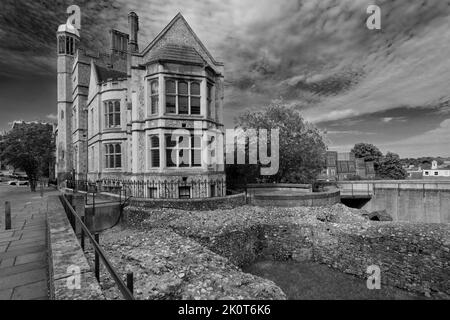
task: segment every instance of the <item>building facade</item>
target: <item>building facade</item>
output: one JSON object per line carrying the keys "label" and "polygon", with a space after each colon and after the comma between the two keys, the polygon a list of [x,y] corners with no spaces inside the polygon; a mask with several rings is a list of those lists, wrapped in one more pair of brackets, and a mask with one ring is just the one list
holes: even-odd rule
{"label": "building facade", "polygon": [[363,179],[371,179],[375,178],[375,174],[374,165],[373,161],[366,161],[360,158],[355,158],[355,155],[351,152],[345,152],[327,151],[326,158],[326,168],[324,171],[323,175],[326,179],[331,180],[344,180],[353,179],[356,177]]}
{"label": "building facade", "polygon": [[191,192],[185,189],[200,181],[211,181],[201,192],[200,197],[218,196],[226,194],[224,188],[215,187],[215,181],[225,181],[224,165],[211,160],[223,152],[223,146],[214,142],[223,141],[224,68],[222,63],[216,61],[195,34],[180,13],[141,51],[138,44],[139,19],[133,11],[128,17],[129,32],[125,33],[115,30],[110,31],[111,47],[108,53],[92,54],[79,47],[80,33],[70,25],[61,25],[58,29],[58,99],[57,166],[58,181],[62,182],[68,178],[85,179],[93,181],[104,180],[135,181],[154,183],[183,183],[184,190],[156,190],[155,194],[165,198],[168,191],[173,194]]}
{"label": "building facade", "polygon": [[450,169],[447,167],[443,168],[439,168],[438,164],[436,160],[433,160],[432,163],[431,169],[427,170],[423,170],[423,178],[427,178],[427,179],[431,178],[444,179],[450,179]]}

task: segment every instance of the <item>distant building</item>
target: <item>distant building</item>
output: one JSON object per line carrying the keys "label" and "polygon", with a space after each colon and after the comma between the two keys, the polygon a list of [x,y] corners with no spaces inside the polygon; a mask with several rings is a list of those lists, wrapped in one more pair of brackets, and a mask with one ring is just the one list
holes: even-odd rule
{"label": "distant building", "polygon": [[324,173],[327,179],[334,180],[342,180],[353,179],[357,176],[362,179],[373,179],[375,176],[374,164],[373,161],[365,161],[362,159],[355,158],[355,155],[351,152],[343,152],[339,153],[335,151],[328,151],[326,157],[326,170]]}
{"label": "distant building", "polygon": [[423,170],[423,178],[445,178],[450,179],[450,169],[446,168],[448,169],[439,169]]}

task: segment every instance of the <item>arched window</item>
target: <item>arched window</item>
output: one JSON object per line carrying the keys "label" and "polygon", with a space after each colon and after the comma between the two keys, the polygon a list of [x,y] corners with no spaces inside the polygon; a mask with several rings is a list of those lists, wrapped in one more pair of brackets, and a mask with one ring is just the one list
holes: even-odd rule
{"label": "arched window", "polygon": [[151,136],[150,137],[150,166],[153,168],[159,168],[160,166],[160,149],[159,136],[157,135],[153,135]]}

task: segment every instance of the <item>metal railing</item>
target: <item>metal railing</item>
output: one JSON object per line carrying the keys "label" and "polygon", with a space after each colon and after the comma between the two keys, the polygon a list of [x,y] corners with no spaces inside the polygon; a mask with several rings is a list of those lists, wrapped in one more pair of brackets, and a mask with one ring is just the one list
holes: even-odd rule
{"label": "metal railing", "polygon": [[127,275],[127,286],[125,284],[107,258],[105,253],[99,244],[99,234],[92,235],[84,222],[84,217],[80,217],[73,208],[65,196],[66,195],[61,195],[60,197],[64,208],[70,223],[75,233],[77,229],[77,224],[81,229],[81,246],[84,252],[85,246],[85,235],[89,239],[95,252],[94,270],[96,278],[100,283],[100,260],[101,260],[118,287],[125,300],[134,300],[133,291],[133,273],[129,272]]}
{"label": "metal railing", "polygon": [[184,181],[144,181],[124,180],[104,179],[93,182],[84,180],[66,180],[66,184],[68,188],[81,191],[101,193],[104,192],[115,194],[125,198],[130,196],[136,198],[159,199],[193,199],[204,198],[221,197],[226,195],[226,184],[225,179],[216,179]]}

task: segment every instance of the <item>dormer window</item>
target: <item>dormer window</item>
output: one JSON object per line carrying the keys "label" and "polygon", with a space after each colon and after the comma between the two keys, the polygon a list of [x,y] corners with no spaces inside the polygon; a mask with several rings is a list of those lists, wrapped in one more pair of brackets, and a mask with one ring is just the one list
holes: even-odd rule
{"label": "dormer window", "polygon": [[171,79],[165,81],[166,87],[166,114],[195,115],[200,115],[200,103],[201,99],[200,90],[200,82],[196,81],[179,80]]}

